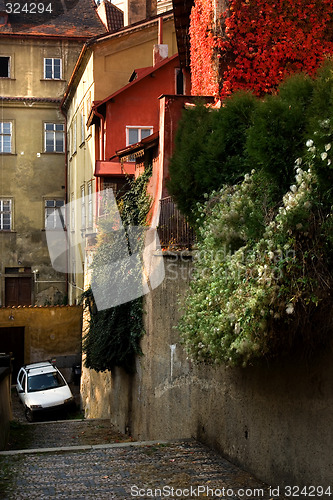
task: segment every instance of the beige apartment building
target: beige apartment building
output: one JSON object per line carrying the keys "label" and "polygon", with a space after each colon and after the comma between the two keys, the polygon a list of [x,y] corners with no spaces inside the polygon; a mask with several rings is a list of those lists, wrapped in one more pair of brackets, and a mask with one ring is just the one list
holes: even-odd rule
{"label": "beige apartment building", "polygon": [[[61,229],[55,216],[47,218],[55,208],[64,206],[66,189],[65,160],[65,118],[60,109],[60,103],[65,89],[83,45],[87,39],[107,32],[107,28],[98,15],[94,0],[79,0],[79,2],[71,2],[72,8],[66,10],[64,1],[50,2],[52,12],[29,13],[18,10],[6,12],[3,6],[0,15],[0,224],[0,306],[39,305],[61,303],[66,300],[67,291],[66,274],[57,272],[52,268],[46,242],[46,229],[57,231]],[[122,13],[117,9],[115,13],[117,28],[122,25]]]}

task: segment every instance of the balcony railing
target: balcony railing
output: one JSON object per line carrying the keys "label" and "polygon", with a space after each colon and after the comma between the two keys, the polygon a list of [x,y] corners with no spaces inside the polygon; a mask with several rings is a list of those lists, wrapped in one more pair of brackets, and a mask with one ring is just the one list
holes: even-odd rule
{"label": "balcony railing", "polygon": [[180,212],[170,196],[160,200],[160,217],[158,229],[158,234],[162,248],[175,249],[181,248],[190,250],[195,240],[195,234],[193,229],[189,224],[184,216]]}

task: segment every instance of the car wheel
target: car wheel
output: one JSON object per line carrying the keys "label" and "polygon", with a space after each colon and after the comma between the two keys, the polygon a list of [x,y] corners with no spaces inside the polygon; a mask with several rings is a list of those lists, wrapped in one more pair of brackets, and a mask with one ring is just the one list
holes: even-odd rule
{"label": "car wheel", "polygon": [[34,418],[33,413],[30,408],[26,408],[25,411],[25,416],[28,422],[30,422],[30,423],[34,421]]}

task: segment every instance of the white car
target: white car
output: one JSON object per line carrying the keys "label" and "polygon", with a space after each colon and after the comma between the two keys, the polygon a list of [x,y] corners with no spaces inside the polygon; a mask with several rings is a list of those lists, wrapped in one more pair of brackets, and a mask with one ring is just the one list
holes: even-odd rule
{"label": "white car", "polygon": [[25,365],[21,368],[17,377],[17,384],[16,388],[20,399],[24,406],[26,419],[31,423],[37,414],[43,412],[52,410],[65,409],[74,405],[74,398],[66,381],[58,369],[49,361]]}

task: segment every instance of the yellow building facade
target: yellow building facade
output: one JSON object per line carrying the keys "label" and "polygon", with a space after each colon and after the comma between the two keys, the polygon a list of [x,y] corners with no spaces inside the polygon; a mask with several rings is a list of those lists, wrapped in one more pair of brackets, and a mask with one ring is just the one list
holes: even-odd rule
{"label": "yellow building facade", "polygon": [[89,38],[106,32],[106,28],[100,20],[90,0],[80,0],[80,6],[86,18],[84,27],[69,28],[69,23],[78,16],[78,6],[67,12],[53,12],[52,18],[37,16],[28,22],[23,13],[13,14],[1,13],[0,38],[0,253],[0,306],[57,304],[66,300],[67,290],[66,275],[55,271],[51,265],[46,240],[46,230],[59,231],[59,225],[55,219],[47,216],[65,203],[66,184],[65,165],[65,118],[60,109],[60,102],[84,42]]}

